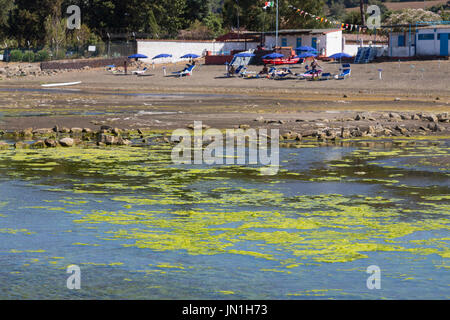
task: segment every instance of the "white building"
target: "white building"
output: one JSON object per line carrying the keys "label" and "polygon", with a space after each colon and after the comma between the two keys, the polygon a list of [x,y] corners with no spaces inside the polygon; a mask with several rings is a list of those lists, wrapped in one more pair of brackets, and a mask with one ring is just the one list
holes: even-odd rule
{"label": "white building", "polygon": [[[342,29],[295,29],[293,30],[279,30],[278,35],[278,46],[285,47],[291,47],[294,49],[301,46],[309,46],[317,49],[320,55],[328,56],[333,54],[343,52],[342,43]],[[276,37],[275,32],[269,32],[265,34],[265,47],[270,49],[276,46]]]}
{"label": "white building", "polygon": [[389,56],[394,57],[428,56],[449,56],[450,48],[450,25],[436,25],[434,26],[428,26],[419,28],[416,30],[401,32],[391,32],[389,36]]}
{"label": "white building", "polygon": [[343,52],[344,52],[352,56],[356,56],[360,47],[371,47],[377,49],[377,55],[375,56],[380,56],[385,55],[385,51],[387,51],[388,47],[388,37],[384,36],[359,33],[360,34],[343,34]]}
{"label": "white building", "polygon": [[[140,59],[147,63],[151,63],[154,61],[156,63],[169,62],[176,62],[181,60],[180,57],[189,53],[196,54],[200,56],[205,56],[209,52],[212,54],[218,53],[222,54],[226,54],[234,50],[240,50],[242,51],[256,48],[259,43],[255,42],[233,41],[221,41],[187,40],[137,40],[137,51],[139,54],[143,54],[149,57],[148,59]],[[171,54],[172,58],[152,60],[152,58],[162,53]]]}

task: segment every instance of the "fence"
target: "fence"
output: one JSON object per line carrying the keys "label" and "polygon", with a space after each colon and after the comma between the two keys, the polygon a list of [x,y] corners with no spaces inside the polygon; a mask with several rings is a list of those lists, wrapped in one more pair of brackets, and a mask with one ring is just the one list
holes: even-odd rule
{"label": "fence", "polygon": [[136,53],[136,48],[137,46],[135,41],[130,41],[128,42],[103,42],[80,46],[71,46],[61,47],[57,49],[41,48],[0,48],[0,61],[9,62],[39,62],[71,59],[100,58],[115,58],[127,56]]}

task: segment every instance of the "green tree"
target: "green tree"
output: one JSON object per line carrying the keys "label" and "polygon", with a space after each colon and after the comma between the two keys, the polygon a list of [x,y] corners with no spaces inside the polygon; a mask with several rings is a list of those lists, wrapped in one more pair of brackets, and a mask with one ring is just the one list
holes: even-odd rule
{"label": "green tree", "polygon": [[335,19],[342,20],[345,16],[346,12],[346,8],[344,4],[344,3],[337,1],[333,1],[329,6],[329,16]]}

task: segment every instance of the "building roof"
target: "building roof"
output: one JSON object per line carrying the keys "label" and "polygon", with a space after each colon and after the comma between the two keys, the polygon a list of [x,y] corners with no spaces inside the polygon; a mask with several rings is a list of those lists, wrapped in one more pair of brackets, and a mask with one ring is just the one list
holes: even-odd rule
{"label": "building roof", "polygon": [[388,43],[388,37],[387,37],[383,35],[376,35],[376,38],[374,35],[362,34],[343,34],[343,38],[344,37],[346,42],[348,43],[355,42],[359,42],[357,41],[362,40],[365,42],[371,41],[375,43]]}
{"label": "building roof", "polygon": [[431,25],[417,28],[420,30],[423,29],[450,29],[450,24],[444,25],[446,24],[441,24],[443,25]]}
{"label": "building roof", "polygon": [[[340,32],[343,30],[339,29],[286,29],[282,30],[279,30],[278,33],[284,35],[293,34],[291,35],[302,34],[325,34],[333,32]],[[274,34],[277,32],[273,31],[268,31],[270,32],[265,32],[265,34]]]}

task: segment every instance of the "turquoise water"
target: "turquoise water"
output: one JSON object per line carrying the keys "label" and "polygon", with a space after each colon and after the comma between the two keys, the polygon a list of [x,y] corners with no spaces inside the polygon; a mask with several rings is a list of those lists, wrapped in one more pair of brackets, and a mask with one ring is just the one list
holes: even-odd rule
{"label": "turquoise water", "polygon": [[[170,160],[170,146],[156,145],[136,147],[111,148],[23,150],[0,150],[0,299],[321,299],[446,299],[450,298],[449,265],[449,154],[450,140],[432,139],[398,139],[325,145],[311,142],[280,150],[281,171],[276,176],[262,176],[257,168],[241,166],[173,166]],[[72,263],[81,267],[81,290],[66,289],[66,268]],[[381,268],[381,290],[371,290],[366,287],[367,269],[372,264]]]}

